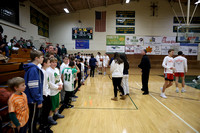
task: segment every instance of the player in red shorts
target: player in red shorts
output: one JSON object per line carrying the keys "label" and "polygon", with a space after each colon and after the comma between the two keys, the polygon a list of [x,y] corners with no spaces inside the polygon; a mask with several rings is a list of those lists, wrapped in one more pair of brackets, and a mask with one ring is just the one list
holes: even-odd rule
{"label": "player in red shorts", "polygon": [[165,92],[166,88],[168,88],[173,85],[173,72],[175,68],[174,67],[174,61],[173,57],[174,51],[173,49],[169,49],[168,52],[168,56],[165,57],[163,61],[162,65],[164,68],[164,72],[165,82],[163,86],[162,88],[161,86],[161,92],[160,96],[163,98],[167,98],[164,92]]}
{"label": "player in red shorts", "polygon": [[180,51],[178,52],[178,56],[175,58],[174,59],[175,75],[176,83],[175,81],[176,87],[176,92],[179,93],[178,82],[179,77],[181,77],[182,81],[182,89],[181,91],[182,93],[186,91],[184,88],[185,84],[185,75],[187,71],[187,60],[184,56],[183,58],[183,53],[184,52]]}

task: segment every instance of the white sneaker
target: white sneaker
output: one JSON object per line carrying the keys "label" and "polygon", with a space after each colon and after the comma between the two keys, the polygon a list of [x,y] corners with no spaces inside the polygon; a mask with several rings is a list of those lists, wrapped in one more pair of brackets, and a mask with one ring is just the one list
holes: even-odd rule
{"label": "white sneaker", "polygon": [[181,90],[182,94],[183,93],[187,91],[184,89]]}
{"label": "white sneaker", "polygon": [[162,93],[159,95],[163,98],[167,98],[164,93]]}
{"label": "white sneaker", "polygon": [[176,92],[179,93],[179,89],[176,89]]}

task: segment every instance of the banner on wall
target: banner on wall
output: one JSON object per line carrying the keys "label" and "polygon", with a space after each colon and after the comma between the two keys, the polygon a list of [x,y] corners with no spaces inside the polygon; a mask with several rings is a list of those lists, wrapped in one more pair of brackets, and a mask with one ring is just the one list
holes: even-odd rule
{"label": "banner on wall", "polygon": [[161,45],[162,44],[158,45],[144,45],[144,49],[146,49],[148,55],[161,55],[161,47],[162,49]]}
{"label": "banner on wall", "polygon": [[125,54],[135,54],[135,52],[134,45],[126,45],[125,48]]}
{"label": "banner on wall", "polygon": [[89,49],[89,40],[76,40],[75,43],[75,49]]}
{"label": "banner on wall", "polygon": [[198,44],[182,43],[180,45],[180,49],[184,49],[185,53],[189,53],[186,55],[198,55]]}
{"label": "banner on wall", "polygon": [[162,43],[176,43],[176,37],[168,37],[164,36],[163,38],[162,36]]}
{"label": "banner on wall", "polygon": [[152,43],[156,44],[160,44],[162,41],[162,37],[144,37],[144,44],[152,44]]}
{"label": "banner on wall", "polygon": [[106,45],[125,45],[125,36],[123,35],[107,35],[106,38]]}
{"label": "banner on wall", "polygon": [[106,46],[106,53],[116,53],[114,52],[123,53],[125,52],[125,46],[120,46],[114,45],[116,46],[112,45],[114,46]]}

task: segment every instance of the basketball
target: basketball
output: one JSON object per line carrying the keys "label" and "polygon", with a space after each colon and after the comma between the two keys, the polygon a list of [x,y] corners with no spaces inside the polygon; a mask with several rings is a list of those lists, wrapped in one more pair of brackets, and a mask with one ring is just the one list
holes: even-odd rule
{"label": "basketball", "polygon": [[104,59],[100,59],[101,63],[103,60]]}

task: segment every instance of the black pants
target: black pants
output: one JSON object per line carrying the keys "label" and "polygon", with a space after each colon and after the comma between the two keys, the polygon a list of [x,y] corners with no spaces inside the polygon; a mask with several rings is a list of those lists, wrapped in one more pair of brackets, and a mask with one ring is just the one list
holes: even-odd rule
{"label": "black pants", "polygon": [[65,91],[65,96],[63,105],[60,107],[59,112],[61,114],[63,110],[68,106],[66,105],[70,105],[71,103],[71,99],[73,95],[74,91]]}
{"label": "black pants", "polygon": [[122,94],[123,95],[124,95],[124,91],[121,85],[122,77],[117,78],[113,77],[112,80],[114,88],[114,96],[117,97],[117,86]]}
{"label": "black pants", "polygon": [[27,122],[22,128],[21,126],[19,132],[17,128],[13,129],[15,130],[15,133],[27,133],[27,129],[28,125]]}
{"label": "black pants", "polygon": [[39,106],[35,103],[33,104],[28,104],[29,108],[29,113],[28,128],[28,133],[36,133],[37,132],[36,128],[36,124],[38,119],[38,115],[39,109],[36,107]]}
{"label": "black pants", "polygon": [[91,68],[90,73],[90,77],[94,77],[95,70],[95,66],[90,66]]}
{"label": "black pants", "polygon": [[47,96],[47,97],[43,95],[43,100],[44,98],[43,103],[40,119],[40,124],[42,128],[46,126],[48,126],[48,118],[51,108],[51,101],[50,96]]}
{"label": "black pants", "polygon": [[150,70],[146,70],[148,71],[142,71],[142,89],[143,89],[145,93],[149,93],[148,89],[148,85],[149,75]]}

